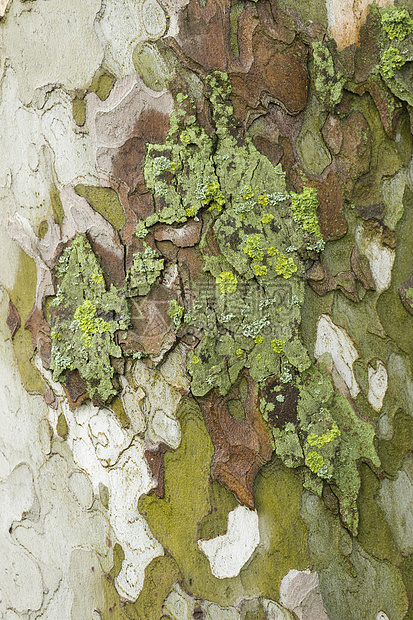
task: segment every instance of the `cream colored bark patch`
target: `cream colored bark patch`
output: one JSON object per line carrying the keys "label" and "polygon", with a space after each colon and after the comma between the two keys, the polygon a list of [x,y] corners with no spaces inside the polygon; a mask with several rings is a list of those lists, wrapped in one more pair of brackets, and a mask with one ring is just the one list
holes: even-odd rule
{"label": "cream colored bark patch", "polygon": [[202,540],[198,541],[198,546],[207,557],[210,563],[212,573],[216,577],[220,579],[238,576],[241,569],[248,560],[259,543],[258,515],[256,511],[252,511],[243,506],[239,506],[228,514],[228,528],[226,534],[209,540]]}
{"label": "cream colored bark patch", "polygon": [[[350,45],[358,42],[360,28],[365,23],[371,1],[369,0],[326,0],[327,15],[330,33],[336,41],[339,51]],[[393,0],[376,0],[377,7],[391,6],[394,4]]]}
{"label": "cream colored bark patch", "polygon": [[9,2],[9,0],[0,0],[0,19],[4,16]]}
{"label": "cream colored bark patch", "polygon": [[319,580],[317,572],[310,572],[310,570],[298,571],[292,568],[281,581],[280,590],[280,601],[282,605],[293,611],[299,620],[308,620],[311,618],[319,620],[329,620],[324,608],[319,587]]}
{"label": "cream colored bark patch", "polygon": [[71,90],[88,87],[103,58],[103,49],[95,32],[93,25],[101,4],[100,0],[38,0],[34,2],[26,3],[15,1],[11,3],[3,29],[0,47],[0,57],[8,59],[18,76],[20,94],[25,104],[32,100],[35,89],[51,84],[61,84]]}
{"label": "cream colored bark patch", "polygon": [[369,385],[368,396],[368,400],[377,413],[381,410],[388,385],[388,374],[385,365],[379,359],[376,369],[369,365],[368,370],[368,379]]}
{"label": "cream colored bark patch", "polygon": [[375,229],[369,230],[365,227],[359,226],[356,231],[356,241],[360,251],[367,257],[373,278],[376,286],[376,290],[380,293],[388,289],[390,285],[392,270],[395,258],[395,251],[382,243],[381,235],[380,231]]}
{"label": "cream colored bark patch", "polygon": [[317,359],[325,353],[329,353],[338,372],[346,384],[352,397],[355,398],[360,390],[353,371],[353,363],[359,356],[353,342],[347,332],[342,328],[334,324],[328,315],[321,315],[318,321],[317,330],[317,337],[314,350],[314,354]]}

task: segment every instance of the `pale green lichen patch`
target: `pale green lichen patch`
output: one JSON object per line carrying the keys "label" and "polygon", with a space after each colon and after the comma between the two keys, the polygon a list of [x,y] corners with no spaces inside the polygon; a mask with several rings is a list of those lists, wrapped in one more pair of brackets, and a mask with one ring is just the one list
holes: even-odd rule
{"label": "pale green lichen patch", "polygon": [[[287,467],[306,466],[305,475],[305,486],[320,495],[323,489],[322,480],[327,481],[337,487],[337,495],[340,501],[340,511],[343,521],[355,535],[358,529],[358,521],[357,498],[360,487],[360,478],[358,470],[358,459],[365,458],[379,468],[380,464],[373,442],[375,435],[373,426],[359,419],[346,399],[334,391],[330,376],[321,368],[312,367],[302,378],[302,382],[297,382],[299,393],[297,408],[297,425],[289,422],[280,428],[273,428],[273,434],[275,450]],[[266,412],[266,417],[271,421],[271,413]]]}
{"label": "pale green lichen patch", "polygon": [[133,256],[133,261],[131,266],[126,275],[126,285],[130,295],[135,295],[144,296],[149,292],[152,285],[160,275],[164,266],[164,259],[160,258],[157,252],[144,242],[145,248],[143,252],[136,252]]}
{"label": "pale green lichen patch", "polygon": [[59,282],[56,296],[50,307],[52,330],[52,347],[51,368],[54,380],[64,382],[64,375],[67,370],[77,370],[86,382],[90,397],[98,396],[105,402],[116,393],[111,381],[114,371],[111,365],[110,357],[121,357],[122,351],[115,341],[115,331],[127,329],[129,322],[129,312],[126,298],[112,285],[107,291],[101,268],[86,238],[79,234],[64,251],[58,261],[55,270],[55,274]]}
{"label": "pale green lichen patch", "polygon": [[[303,278],[307,246],[315,247],[320,238],[319,227],[305,230],[292,216],[285,184],[285,176],[280,166],[275,167],[257,150],[249,139],[242,140],[238,135],[230,102],[231,87],[227,75],[217,72],[207,77],[208,96],[212,104],[212,119],[217,133],[210,137],[196,120],[196,108],[187,95],[177,94],[177,106],[165,145],[149,145],[145,162],[145,180],[160,210],[140,225],[137,234],[142,238],[150,226],[158,221],[178,224],[202,211],[205,222],[203,235],[213,232],[221,252],[220,256],[210,256],[202,242],[200,247],[205,263],[205,285],[214,279],[217,286],[203,286],[201,291],[194,290],[195,301],[184,320],[204,335],[188,365],[192,380],[192,393],[197,396],[205,395],[211,388],[217,387],[221,394],[226,394],[244,367],[248,367],[252,377],[259,382],[285,371],[284,377],[291,375],[290,368],[304,368],[310,361],[299,340],[300,306],[304,297]],[[295,345],[284,349],[281,369],[280,353],[276,353],[271,345],[274,340]]]}
{"label": "pale green lichen patch", "polygon": [[[193,287],[194,301],[184,320],[203,336],[188,361],[192,394],[201,398],[213,388],[221,395],[227,394],[245,367],[262,389],[261,412],[272,430],[275,450],[286,466],[302,468],[306,487],[320,495],[325,481],[337,487],[342,518],[352,532],[357,533],[358,519],[356,500],[360,484],[357,463],[363,457],[380,466],[373,444],[374,428],[358,418],[347,401],[334,391],[330,375],[313,367],[300,338],[301,309],[304,299],[304,262],[325,247],[316,214],[319,206],[316,189],[305,187],[301,193],[287,194],[284,174],[280,166],[274,167],[265,156],[259,153],[248,139],[242,140],[235,129],[229,97],[231,90],[226,74],[214,73],[207,78],[208,92],[216,132],[213,139],[198,126],[193,105],[185,94],[177,98],[178,105],[166,145],[149,145],[145,168],[146,179],[161,208],[156,216],[145,222],[145,231],[158,220],[179,223],[189,215],[202,214],[204,224],[200,250],[205,263],[203,280],[199,288]],[[279,423],[274,417],[277,406],[285,402],[284,385],[299,391],[296,422]],[[220,254],[211,256],[205,239],[213,233]],[[268,382],[274,386],[268,394]],[[182,166],[189,174],[181,175]],[[203,182],[207,170],[208,183]]]}
{"label": "pale green lichen patch", "polygon": [[320,101],[327,107],[332,107],[341,101],[343,88],[345,82],[345,78],[339,70],[334,65],[333,57],[327,46],[321,42],[312,42],[313,49],[314,71],[315,76],[314,81],[315,90]]}
{"label": "pale green lichen patch", "polygon": [[220,292],[224,294],[225,293],[235,293],[237,289],[237,282],[238,282],[236,277],[233,273],[228,271],[229,272],[222,272],[216,279],[216,284],[218,284],[220,288]]}

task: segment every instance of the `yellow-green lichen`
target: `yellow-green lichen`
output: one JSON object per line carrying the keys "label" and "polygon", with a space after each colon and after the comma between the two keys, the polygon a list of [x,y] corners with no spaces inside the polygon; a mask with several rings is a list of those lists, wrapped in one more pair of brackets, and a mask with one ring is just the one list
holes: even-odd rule
{"label": "yellow-green lichen", "polygon": [[[274,218],[274,216],[273,214],[265,213],[261,218],[261,222],[264,224],[270,223]],[[258,203],[261,204],[259,201],[259,199],[258,198]]]}
{"label": "yellow-green lichen", "polygon": [[243,248],[244,253],[252,259],[258,261],[262,261],[264,257],[264,251],[262,247],[262,243],[261,239],[259,235],[252,235],[247,237],[244,249]]}
{"label": "yellow-green lichen", "polygon": [[302,228],[306,232],[313,233],[317,239],[321,239],[321,234],[317,214],[317,210],[319,205],[316,188],[304,187],[303,191],[299,194],[295,193],[291,193],[291,211],[294,219]]}
{"label": "yellow-green lichen", "polygon": [[388,7],[381,10],[381,25],[391,41],[396,38],[401,41],[403,41],[405,37],[411,33],[413,25],[413,21],[410,17],[409,12],[404,8]]}
{"label": "yellow-green lichen", "polygon": [[216,279],[216,283],[220,288],[220,292],[223,294],[231,293],[235,293],[237,289],[237,284],[238,282],[236,276],[232,272],[226,271],[228,272],[222,272]]}
{"label": "yellow-green lichen", "polygon": [[282,353],[284,342],[283,340],[279,339],[273,339],[271,342],[271,346],[275,353],[279,354]]}
{"label": "yellow-green lichen", "polygon": [[397,71],[405,64],[406,60],[400,53],[398,49],[394,47],[390,47],[384,51],[381,58],[381,63],[380,67],[382,75],[385,79],[389,79],[393,78]]}
{"label": "yellow-green lichen", "polygon": [[[110,324],[100,317],[95,318],[97,307],[88,298],[75,310],[74,317],[78,324],[78,328],[83,332],[81,336],[82,343],[87,347],[90,347],[92,342],[92,335],[97,334],[110,333]],[[93,280],[98,283],[102,282],[102,277],[97,281],[92,277]],[[61,333],[57,339],[61,340]]]}
{"label": "yellow-green lichen", "polygon": [[285,256],[284,254],[280,254],[277,258],[276,265],[276,271],[278,275],[282,275],[284,279],[289,279],[293,274],[297,272],[297,267],[294,262],[294,260],[290,257]]}
{"label": "yellow-green lichen", "polygon": [[317,474],[324,464],[324,458],[316,452],[312,450],[312,452],[307,453],[305,461],[306,464],[313,473]]}
{"label": "yellow-green lichen", "polygon": [[171,300],[169,304],[168,314],[172,321],[175,329],[179,329],[181,325],[182,319],[184,312],[184,308],[178,304],[177,300]]}
{"label": "yellow-green lichen", "polygon": [[337,422],[333,422],[332,428],[327,430],[326,432],[321,435],[316,435],[318,434],[312,432],[308,434],[307,440],[308,444],[318,448],[322,448],[325,444],[330,442],[339,437],[341,433],[336,423]]}

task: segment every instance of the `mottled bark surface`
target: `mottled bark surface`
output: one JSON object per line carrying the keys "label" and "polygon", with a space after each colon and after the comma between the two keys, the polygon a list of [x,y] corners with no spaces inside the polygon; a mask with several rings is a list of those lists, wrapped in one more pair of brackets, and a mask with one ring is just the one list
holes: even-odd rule
{"label": "mottled bark surface", "polygon": [[0,1],[0,348],[0,615],[4,620],[46,618],[148,620],[399,620],[413,618],[413,404],[412,117],[413,95],[413,4],[402,2],[252,0],[70,0]]}

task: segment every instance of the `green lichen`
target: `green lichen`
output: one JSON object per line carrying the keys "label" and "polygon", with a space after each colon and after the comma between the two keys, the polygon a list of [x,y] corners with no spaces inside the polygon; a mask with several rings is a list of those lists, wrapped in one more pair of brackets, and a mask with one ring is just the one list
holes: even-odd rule
{"label": "green lichen", "polygon": [[313,233],[318,240],[322,238],[317,215],[317,210],[319,206],[316,189],[308,187],[304,187],[303,191],[299,194],[295,193],[291,193],[291,210],[293,218],[302,228],[306,232]]}
{"label": "green lichen", "polygon": [[[200,397],[215,387],[223,394],[227,393],[244,367],[248,368],[252,377],[259,382],[264,382],[268,377],[282,375],[285,381],[298,370],[309,366],[309,358],[299,339],[300,308],[304,293],[303,280],[306,246],[316,244],[319,239],[313,231],[305,231],[294,221],[289,206],[289,199],[281,166],[274,167],[265,156],[259,153],[250,140],[239,137],[230,101],[231,85],[226,74],[216,72],[207,77],[207,96],[211,103],[215,135],[209,136],[197,122],[195,106],[188,96],[181,94],[176,97],[177,106],[165,145],[148,145],[145,167],[145,182],[159,204],[156,220],[176,225],[202,212],[204,219],[204,239],[212,232],[218,244],[220,256],[211,256],[202,240],[200,248],[205,264],[201,290],[193,283],[195,300],[185,320],[203,335],[188,366],[192,378],[191,393]],[[286,343],[281,354],[274,351],[271,342],[277,340]],[[155,221],[148,218],[139,228],[146,231]],[[211,279],[219,286],[218,290],[212,284]]]}
{"label": "green lichen", "polygon": [[243,250],[245,254],[254,260],[262,261],[264,257],[264,251],[262,245],[262,241],[259,235],[252,235],[247,237],[245,246]]}
{"label": "green lichen", "polygon": [[342,74],[334,65],[333,57],[327,46],[322,42],[312,42],[313,49],[314,71],[315,77],[313,82],[317,96],[322,103],[328,107],[333,107],[341,101],[343,88],[345,82],[345,78]]}
{"label": "green lichen", "polygon": [[321,455],[314,451],[307,453],[305,460],[306,464],[313,473],[317,474],[319,471],[324,465],[324,459]]}
{"label": "green lichen", "polygon": [[[172,321],[175,329],[179,329],[181,325],[182,319],[184,312],[184,308],[178,304],[177,300],[171,300],[169,304],[168,314]],[[191,363],[194,363],[193,359]]]}
{"label": "green lichen", "polygon": [[413,25],[413,22],[406,8],[401,8],[389,7],[381,10],[381,24],[383,29],[387,34],[390,40],[397,38],[398,40],[403,41],[405,37],[411,33]]}
{"label": "green lichen", "polygon": [[287,279],[291,278],[292,275],[297,272],[297,267],[294,262],[294,260],[290,257],[285,256],[284,254],[280,254],[277,258],[276,265],[276,273],[283,276],[283,278]]}
{"label": "green lichen", "polygon": [[133,261],[131,266],[126,275],[126,285],[130,296],[138,295],[143,296],[148,294],[152,285],[159,277],[164,267],[164,259],[160,258],[156,250],[153,250],[148,244],[144,242],[145,248],[143,252],[136,252],[133,256]]}
{"label": "green lichen", "polygon": [[[92,335],[97,334],[110,333],[110,324],[100,317],[95,316],[97,308],[89,299],[86,299],[81,306],[77,308],[74,314],[74,318],[78,324],[78,328],[83,332],[81,336],[82,343],[87,347],[90,347],[92,342]],[[97,280],[96,281],[92,274],[92,279],[96,282],[100,283],[101,279]],[[61,334],[58,332],[58,339],[61,340]]]}
{"label": "green lichen", "polygon": [[237,289],[237,284],[238,282],[236,276],[232,272],[226,271],[228,272],[222,272],[216,279],[216,283],[220,288],[220,292],[223,294],[231,293],[235,293]]}
{"label": "green lichen", "polygon": [[51,305],[52,343],[51,369],[55,381],[64,381],[64,375],[67,370],[78,370],[86,382],[89,395],[106,401],[116,393],[111,381],[114,373],[110,357],[121,357],[122,351],[115,341],[115,333],[121,329],[127,329],[129,322],[129,312],[126,298],[112,285],[107,291],[101,268],[86,238],[79,234],[64,251],[56,265],[55,274],[59,282],[57,295]]}
{"label": "green lichen", "polygon": [[282,351],[284,343],[285,344],[283,340],[279,339],[273,339],[271,342],[271,346],[275,353],[280,354]]}
{"label": "green lichen", "polygon": [[325,480],[335,485],[337,489],[336,493],[340,502],[340,511],[343,521],[355,535],[358,530],[358,517],[357,498],[360,487],[360,477],[358,469],[358,462],[361,458],[366,459],[378,467],[380,462],[373,443],[375,435],[373,426],[359,419],[346,399],[334,391],[331,378],[322,368],[311,368],[297,383],[299,394],[297,409],[298,426],[288,423],[280,428],[273,428],[274,448],[287,467],[307,466],[305,486],[317,494],[321,494],[323,486],[321,481]]}
{"label": "green lichen", "polygon": [[406,60],[400,53],[398,49],[394,47],[390,47],[384,51],[381,57],[381,63],[380,67],[382,75],[385,79],[389,79],[393,78],[397,71],[405,64]]}
{"label": "green lichen", "polygon": [[[305,187],[300,194],[287,195],[284,174],[280,166],[275,167],[247,140],[241,140],[237,135],[229,102],[230,86],[225,74],[214,73],[207,78],[215,133],[214,142],[193,118],[185,125],[189,112],[193,117],[195,112],[189,98],[183,98],[172,122],[167,146],[149,145],[145,166],[151,191],[168,205],[158,212],[158,220],[179,223],[186,217],[185,208],[193,208],[192,214],[203,213],[204,225],[200,249],[205,265],[201,282],[193,284],[194,302],[185,320],[202,336],[188,364],[192,394],[201,397],[214,388],[223,396],[231,389],[243,368],[247,368],[252,378],[264,389],[268,381],[276,379],[274,393],[261,399],[261,412],[272,430],[275,450],[286,466],[303,468],[306,487],[321,494],[324,480],[336,486],[343,520],[353,532],[357,532],[358,516],[356,503],[360,482],[357,466],[359,458],[367,458],[378,467],[379,461],[373,445],[374,428],[358,418],[347,401],[333,390],[331,377],[313,367],[299,334],[304,293],[303,277],[305,261],[309,251],[321,250],[324,246],[317,216],[318,200],[315,188]],[[273,416],[275,404],[284,402],[283,387],[290,385],[299,390],[297,424],[279,426]],[[213,233],[220,255],[210,256],[206,240]],[[191,174],[177,180],[182,161]],[[206,214],[217,193],[220,198],[218,206]],[[201,184],[207,169],[210,181]],[[171,170],[171,162],[177,163],[176,170]]]}
{"label": "green lichen", "polygon": [[330,442],[339,437],[341,433],[337,426],[336,422],[333,422],[332,428],[327,431],[322,435],[318,435],[315,433],[309,433],[307,440],[309,445],[319,448],[322,448],[325,444]]}

